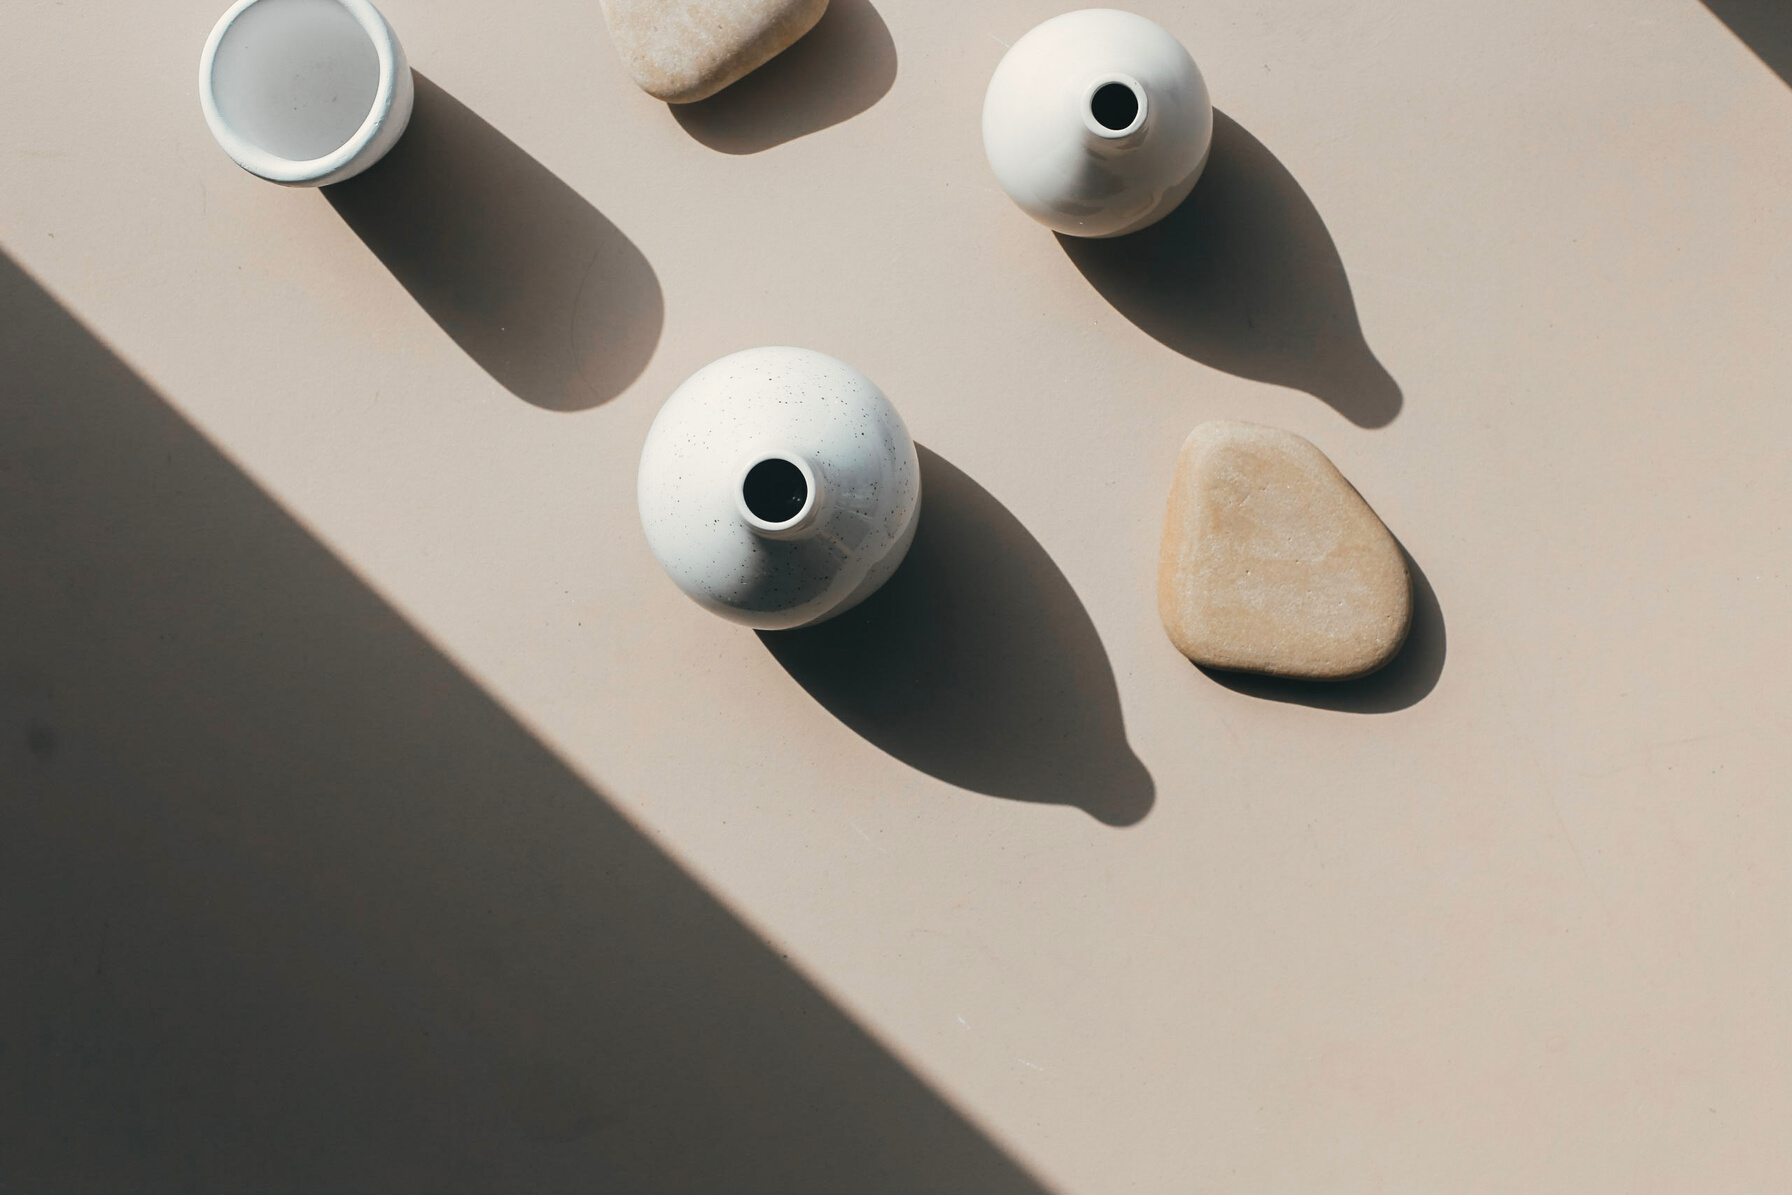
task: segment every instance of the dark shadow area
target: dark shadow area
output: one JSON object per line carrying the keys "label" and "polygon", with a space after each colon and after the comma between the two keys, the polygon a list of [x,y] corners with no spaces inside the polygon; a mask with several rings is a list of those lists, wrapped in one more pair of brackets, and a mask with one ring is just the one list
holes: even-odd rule
{"label": "dark shadow area", "polygon": [[0,255],[0,918],[0,1189],[55,1191],[1037,1191],[1039,1187],[576,777],[10,262]]}
{"label": "dark shadow area", "polygon": [[1360,427],[1382,427],[1394,420],[1402,407],[1402,392],[1365,343],[1343,263],[1321,218],[1296,180],[1258,140],[1216,109],[1213,144],[1205,172],[1188,199],[1166,218],[1140,232],[1107,240],[1057,236],[1066,253],[1091,284],[1125,317],[1174,351],[1229,374],[1310,392]]}
{"label": "dark shadow area", "polygon": [[1705,6],[1785,82],[1792,85],[1792,3],[1787,0],[1703,0]]}
{"label": "dark shadow area", "polygon": [[939,455],[920,447],[923,499],[919,526],[909,556],[882,590],[852,611],[812,628],[759,634],[779,663],[822,705],[867,740],[912,767],[963,788],[1009,799],[1076,805],[1109,825],[1132,825],[1146,816],[1154,802],[1154,783],[1126,740],[1114,675],[1095,627],[1070,584],[1040,545],[997,500]]}
{"label": "dark shadow area", "polygon": [[1447,647],[1446,625],[1436,594],[1423,571],[1402,545],[1413,584],[1413,621],[1406,641],[1392,661],[1369,676],[1342,682],[1306,681],[1248,673],[1200,668],[1209,678],[1234,691],[1254,697],[1338,711],[1365,714],[1394,712],[1414,706],[1435,688],[1444,666]]}
{"label": "dark shadow area", "polygon": [[731,154],[753,154],[843,122],[870,108],[889,91],[897,75],[897,55],[891,32],[869,0],[832,0],[822,18],[802,39],[764,65],[713,96],[696,103],[669,105],[676,120],[693,138],[712,149]]}
{"label": "dark shadow area", "polygon": [[411,125],[388,156],[363,174],[325,189],[327,200],[432,318],[489,374],[519,398],[543,408],[568,411],[590,408],[620,395],[645,369],[659,340],[663,318],[663,296],[652,267],[629,239],[576,192],[448,93],[415,71],[416,101]]}

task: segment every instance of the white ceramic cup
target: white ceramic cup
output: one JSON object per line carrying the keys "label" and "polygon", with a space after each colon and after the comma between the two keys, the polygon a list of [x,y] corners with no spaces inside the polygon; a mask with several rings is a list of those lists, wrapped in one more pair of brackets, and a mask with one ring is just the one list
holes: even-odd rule
{"label": "white ceramic cup", "polygon": [[402,49],[388,22],[368,0],[237,0],[214,26],[202,54],[199,77],[201,103],[210,131],[229,155],[246,170],[267,180],[294,186],[319,186],[344,180],[368,168],[392,148],[410,121],[415,86]]}

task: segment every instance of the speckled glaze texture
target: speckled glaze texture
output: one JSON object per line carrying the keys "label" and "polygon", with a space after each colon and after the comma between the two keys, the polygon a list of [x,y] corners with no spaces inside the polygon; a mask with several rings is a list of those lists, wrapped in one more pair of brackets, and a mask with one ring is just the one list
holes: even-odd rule
{"label": "speckled glaze texture", "polygon": [[[1164,217],[1186,198],[1203,171],[1212,141],[1213,115],[1207,88],[1194,60],[1179,41],[1150,19],[1111,8],[1070,12],[1041,23],[1018,40],[999,63],[986,92],[982,123],[986,155],[1001,186],[1032,218],[1061,233],[1083,237],[1112,237],[1139,230]],[[1093,93],[1106,82],[1123,85],[1138,98],[1138,113],[1131,125],[1118,129],[1104,127],[1089,109]]]}
{"label": "speckled glaze texture", "polygon": [[[690,597],[722,617],[763,630],[787,629],[822,621],[863,601],[887,580],[905,557],[918,521],[921,496],[919,464],[914,444],[899,414],[878,388],[858,370],[822,353],[790,347],[761,347],[733,354],[702,368],[674,392],[655,419],[643,449],[637,484],[641,520],[650,546],[672,580]],[[754,525],[740,498],[743,472],[755,461],[769,456],[797,462],[814,478],[812,505],[788,527],[773,531]]]}

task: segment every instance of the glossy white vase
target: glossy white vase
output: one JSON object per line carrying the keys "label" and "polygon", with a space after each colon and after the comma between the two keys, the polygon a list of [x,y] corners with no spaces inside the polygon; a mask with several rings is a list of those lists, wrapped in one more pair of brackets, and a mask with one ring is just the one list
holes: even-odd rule
{"label": "glossy white vase", "polygon": [[292,186],[321,186],[355,176],[383,157],[401,136],[411,117],[415,88],[403,50],[388,23],[368,0],[237,0],[216,24],[203,51],[198,81],[203,112],[215,139],[241,167],[265,179]]}
{"label": "glossy white vase", "polygon": [[867,598],[889,578],[909,550],[918,520],[921,494],[918,454],[900,415],[877,387],[853,367],[816,351],[765,346],[732,354],[699,370],[673,393],[655,419],[642,451],[637,486],[640,516],[651,548],[678,588],[712,612],[754,628],[778,630],[813,624],[841,613]]}
{"label": "glossy white vase", "polygon": [[986,92],[982,123],[986,155],[1001,186],[1033,219],[1063,234],[1085,237],[1110,237],[1137,231],[1168,215],[1190,193],[1206,164],[1213,133],[1212,105],[1203,79],[1187,49],[1162,27],[1143,17],[1114,9],[1088,9],[1061,15],[1038,25],[1017,41],[999,63]]}

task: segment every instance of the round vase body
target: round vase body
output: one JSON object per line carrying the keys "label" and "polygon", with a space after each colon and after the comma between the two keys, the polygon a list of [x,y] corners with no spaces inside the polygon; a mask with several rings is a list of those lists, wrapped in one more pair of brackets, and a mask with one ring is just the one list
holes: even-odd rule
{"label": "round vase body", "polygon": [[905,557],[917,526],[921,494],[918,455],[900,415],[876,386],[856,369],[819,352],[789,347],[763,347],[732,354],[701,369],[675,391],[657,415],[643,447],[637,486],[639,510],[649,545],[678,588],[714,613],[757,629],[782,630],[819,622],[853,607],[883,584]]}
{"label": "round vase body", "polygon": [[1187,49],[1163,28],[1142,16],[1113,9],[1090,9],[1063,14],[1038,25],[1017,41],[1000,62],[987,89],[982,118],[985,153],[1002,188],[1034,219],[1058,232],[1083,237],[1112,237],[1136,231],[1168,215],[1192,190],[1206,163],[1213,135],[1212,105],[1203,79]]}
{"label": "round vase body", "polygon": [[414,84],[403,50],[388,23],[368,0],[237,0],[216,24],[202,53],[199,81],[202,110],[215,139],[242,168],[265,179],[293,186],[322,186],[354,176],[384,156],[401,136],[413,112]]}

